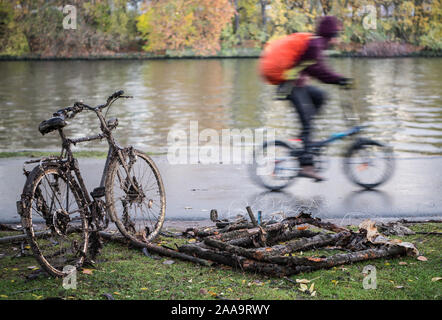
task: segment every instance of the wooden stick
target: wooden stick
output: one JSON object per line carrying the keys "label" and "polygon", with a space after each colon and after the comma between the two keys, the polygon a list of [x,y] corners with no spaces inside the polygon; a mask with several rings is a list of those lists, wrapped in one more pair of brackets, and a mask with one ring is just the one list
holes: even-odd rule
{"label": "wooden stick", "polygon": [[252,223],[256,228],[258,225],[258,223],[250,207],[251,206],[247,206],[246,209]]}
{"label": "wooden stick", "polygon": [[[161,255],[179,259],[196,263],[201,265],[208,266],[212,265],[208,261],[204,260],[169,249],[150,243],[138,244],[138,243],[134,246],[141,248],[145,248],[149,251],[153,253],[161,254]],[[119,235],[103,232],[99,232],[100,236],[101,236],[107,240],[116,241],[127,244],[129,241],[124,237]],[[133,246],[134,244],[130,242]]]}

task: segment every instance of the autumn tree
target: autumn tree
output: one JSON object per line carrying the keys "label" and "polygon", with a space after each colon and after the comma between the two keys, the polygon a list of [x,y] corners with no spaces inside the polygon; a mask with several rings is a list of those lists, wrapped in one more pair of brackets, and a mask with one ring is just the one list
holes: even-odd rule
{"label": "autumn tree", "polygon": [[230,22],[234,12],[234,8],[229,0],[177,0],[165,1],[155,0],[146,3],[144,7],[144,12],[139,16],[137,25],[138,29],[146,43],[144,47],[145,51],[155,51],[171,49],[178,51],[188,48],[194,49],[198,54],[215,53],[220,47],[219,40],[223,27]]}

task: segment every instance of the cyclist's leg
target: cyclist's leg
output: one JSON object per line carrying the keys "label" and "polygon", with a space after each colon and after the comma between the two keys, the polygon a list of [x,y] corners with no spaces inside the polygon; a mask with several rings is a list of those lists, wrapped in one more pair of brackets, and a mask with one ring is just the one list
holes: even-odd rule
{"label": "cyclist's leg", "polygon": [[317,114],[321,109],[322,105],[326,102],[327,98],[327,94],[322,90],[319,88],[312,86],[306,86],[306,89],[309,95],[316,110],[315,109],[315,114]]}
{"label": "cyclist's leg", "polygon": [[313,165],[313,160],[311,156],[307,152],[307,148],[310,142],[310,137],[311,129],[310,122],[311,124],[311,119],[315,112],[315,108],[313,104],[312,100],[305,87],[294,87],[289,97],[289,98],[298,114],[302,127],[300,138],[301,138],[306,154],[300,157],[300,163],[302,166],[309,165]]}
{"label": "cyclist's leg", "polygon": [[300,121],[302,125],[301,137],[300,137],[303,142],[305,153],[299,157],[300,164],[303,168],[299,175],[316,179],[318,182],[324,179],[314,172],[313,159],[313,155],[309,152],[310,138],[312,130],[312,126],[311,124],[312,118],[320,108],[323,101],[323,95],[320,94],[320,91],[315,90],[316,88],[310,89],[313,87],[294,87],[289,97],[289,99],[293,104],[299,116]]}

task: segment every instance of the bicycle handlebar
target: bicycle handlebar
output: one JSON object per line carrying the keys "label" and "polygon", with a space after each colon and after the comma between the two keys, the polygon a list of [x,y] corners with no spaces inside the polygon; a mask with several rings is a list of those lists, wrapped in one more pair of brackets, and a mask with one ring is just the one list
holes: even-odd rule
{"label": "bicycle handlebar", "polygon": [[82,102],[75,102],[73,106],[58,110],[50,119],[42,121],[39,126],[39,130],[43,135],[45,134],[61,128],[68,124],[64,121],[68,119],[73,119],[77,114],[81,112],[85,109],[97,112],[97,110],[100,110],[110,106],[113,102],[120,98],[134,98],[131,96],[124,96],[124,90],[120,90],[115,92],[110,96],[107,99],[106,103],[95,107],[91,107],[87,105]]}

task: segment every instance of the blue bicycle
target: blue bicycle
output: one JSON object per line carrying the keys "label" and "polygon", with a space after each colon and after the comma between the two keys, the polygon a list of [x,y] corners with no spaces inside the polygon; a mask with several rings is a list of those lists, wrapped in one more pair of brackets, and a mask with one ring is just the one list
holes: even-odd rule
{"label": "blue bicycle", "polygon": [[[324,150],[333,142],[349,137],[353,138],[353,141],[347,149],[343,159],[343,168],[346,175],[352,182],[366,189],[372,189],[386,182],[392,175],[394,167],[394,160],[392,148],[380,142],[360,136],[366,126],[360,125],[360,121],[352,104],[341,102],[344,118],[349,129],[345,131],[333,134],[327,139],[311,143],[309,152],[313,157],[314,166],[317,172],[323,171],[326,160]],[[272,191],[282,190],[292,184],[299,175],[301,169],[299,158],[307,153],[299,143],[299,138],[286,141],[278,140],[264,143],[262,148],[254,151],[252,164],[250,168],[252,179],[260,185]]]}

